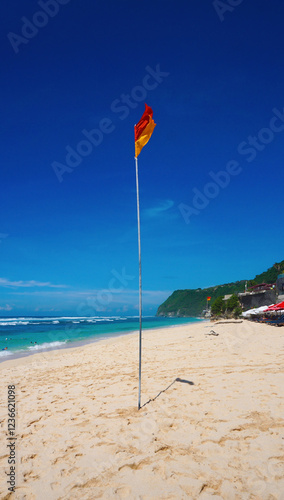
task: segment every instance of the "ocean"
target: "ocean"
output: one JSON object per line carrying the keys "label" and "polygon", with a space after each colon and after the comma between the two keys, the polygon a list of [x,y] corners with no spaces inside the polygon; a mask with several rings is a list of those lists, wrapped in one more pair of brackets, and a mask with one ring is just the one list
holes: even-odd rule
{"label": "ocean", "polygon": [[[36,353],[85,344],[104,339],[137,331],[139,330],[139,317],[95,317],[5,317],[0,318],[0,362],[6,360],[30,355]],[[202,321],[200,318],[175,318],[153,317],[143,317],[143,330],[156,328],[169,327],[177,325]]]}

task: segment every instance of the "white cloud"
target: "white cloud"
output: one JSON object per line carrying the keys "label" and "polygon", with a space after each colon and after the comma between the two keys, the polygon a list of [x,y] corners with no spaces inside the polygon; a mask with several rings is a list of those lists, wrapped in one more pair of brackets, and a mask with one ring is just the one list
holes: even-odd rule
{"label": "white cloud", "polygon": [[5,311],[11,311],[12,309],[12,308],[9,304],[5,304],[7,305],[3,307],[0,307],[0,310]]}
{"label": "white cloud", "polygon": [[[125,289],[121,290],[95,289],[89,289],[85,290],[41,290],[33,291],[27,290],[23,291],[13,292],[13,296],[35,297],[37,299],[43,298],[47,300],[53,299],[62,301],[67,303],[74,302],[98,306],[104,306],[112,307],[115,305],[122,305],[133,306],[133,304],[138,304],[139,292],[136,290]],[[172,290],[143,290],[143,305],[158,305],[164,301],[172,292]]]}
{"label": "white cloud", "polygon": [[21,287],[25,288],[36,287],[60,288],[64,288],[67,286],[65,285],[55,285],[49,282],[40,282],[32,280],[28,281],[11,281],[8,279],[4,278],[0,278],[0,287]]}
{"label": "white cloud", "polygon": [[171,200],[163,200],[156,204],[156,206],[146,209],[143,210],[143,215],[150,218],[157,217],[166,214],[164,213],[168,211],[174,206],[174,202]]}

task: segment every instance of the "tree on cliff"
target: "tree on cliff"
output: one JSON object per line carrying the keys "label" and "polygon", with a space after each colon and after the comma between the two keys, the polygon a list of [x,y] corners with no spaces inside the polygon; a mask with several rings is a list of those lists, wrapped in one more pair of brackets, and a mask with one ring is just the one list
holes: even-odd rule
{"label": "tree on cliff", "polygon": [[225,312],[225,307],[224,296],[220,296],[213,302],[211,307],[211,311],[214,316],[218,316]]}
{"label": "tree on cliff", "polygon": [[224,301],[224,297],[218,297],[213,303],[211,307],[211,311],[213,316],[217,316],[226,315],[230,316],[239,317],[240,316],[242,311],[238,297],[235,293],[226,301]]}
{"label": "tree on cliff", "polygon": [[236,308],[240,306],[240,303],[237,295],[233,294],[227,301],[226,303],[226,307],[227,311],[232,311]]}

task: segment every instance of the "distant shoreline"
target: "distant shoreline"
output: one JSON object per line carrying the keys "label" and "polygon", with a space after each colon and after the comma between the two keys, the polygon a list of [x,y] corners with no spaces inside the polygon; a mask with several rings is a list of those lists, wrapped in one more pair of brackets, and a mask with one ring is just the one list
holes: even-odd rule
{"label": "distant shoreline", "polygon": [[[35,355],[44,355],[47,353],[61,351],[67,349],[82,347],[86,345],[90,345],[105,340],[114,339],[128,335],[134,334],[138,334],[139,329],[135,329],[129,330],[124,330],[117,332],[107,332],[99,334],[98,333],[80,340],[67,340],[62,342],[58,341],[55,341],[50,344],[58,344],[48,347],[47,343],[44,348],[41,343],[27,347],[31,350],[25,349],[17,351],[7,351],[10,353],[5,356],[5,351],[0,351],[0,366],[7,361],[17,360],[23,358],[28,358]],[[187,317],[188,318],[179,318],[181,322],[167,325],[161,325],[148,327],[142,324],[143,331],[153,330],[168,329],[189,324],[194,324],[205,320],[198,318]],[[187,322],[185,319],[192,320]],[[174,322],[176,318],[172,318]],[[55,317],[51,317],[52,320]],[[183,319],[186,321],[182,322]]]}

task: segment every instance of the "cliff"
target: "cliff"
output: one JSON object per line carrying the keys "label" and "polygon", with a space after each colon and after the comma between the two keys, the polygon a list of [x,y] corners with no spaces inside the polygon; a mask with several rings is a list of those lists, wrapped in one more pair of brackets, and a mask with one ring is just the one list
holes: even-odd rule
{"label": "cliff", "polygon": [[[211,296],[211,303],[213,303],[218,297],[235,293],[244,292],[246,280],[242,280],[235,282],[202,289],[201,288],[195,289],[176,290],[172,294],[164,303],[160,305],[157,312],[157,316],[176,316],[180,317],[199,316],[206,307],[207,297]],[[248,280],[248,286],[261,283],[275,283],[278,275],[284,272],[284,260],[275,264],[266,271],[258,275],[257,274],[253,280]]]}

